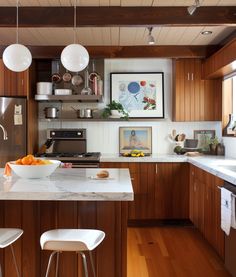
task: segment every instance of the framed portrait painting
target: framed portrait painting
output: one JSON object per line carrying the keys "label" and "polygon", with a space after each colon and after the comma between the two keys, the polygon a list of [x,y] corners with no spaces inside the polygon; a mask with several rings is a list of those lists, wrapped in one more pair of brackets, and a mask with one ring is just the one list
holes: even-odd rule
{"label": "framed portrait painting", "polygon": [[164,118],[164,72],[157,72],[143,73],[139,72],[137,73],[133,72],[131,73],[110,73],[111,101],[115,100],[116,101],[122,104],[123,108],[128,112],[130,118]]}
{"label": "framed portrait painting", "polygon": [[152,152],[152,127],[120,127],[119,130],[119,153],[122,154],[130,151],[135,149],[138,150],[142,151],[145,155],[150,155]]}

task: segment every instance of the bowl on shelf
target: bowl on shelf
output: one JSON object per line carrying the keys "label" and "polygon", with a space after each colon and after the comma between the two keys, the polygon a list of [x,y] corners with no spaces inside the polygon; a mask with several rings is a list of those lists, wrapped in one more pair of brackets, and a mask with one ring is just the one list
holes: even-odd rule
{"label": "bowl on shelf", "polygon": [[11,168],[15,174],[22,178],[42,178],[50,176],[60,164],[61,162],[57,160],[50,160],[50,162],[49,164],[37,165],[21,165],[15,164],[15,161],[12,161],[8,163]]}

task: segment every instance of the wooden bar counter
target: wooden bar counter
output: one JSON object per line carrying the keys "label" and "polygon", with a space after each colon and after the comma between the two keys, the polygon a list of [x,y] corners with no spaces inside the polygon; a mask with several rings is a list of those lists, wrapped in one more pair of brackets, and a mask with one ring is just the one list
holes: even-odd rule
{"label": "wooden bar counter", "polygon": [[[21,276],[26,277],[45,276],[46,267],[50,251],[41,251],[39,241],[40,235],[47,230],[57,228],[91,228],[103,230],[106,234],[105,241],[93,252],[95,260],[97,275],[99,277],[126,277],[127,243],[127,201],[133,201],[133,191],[128,169],[109,169],[111,179],[107,180],[96,180],[89,177],[96,176],[96,172],[100,169],[57,169],[50,177],[41,179],[22,179],[15,176],[10,180],[0,177],[0,227],[15,227],[22,228],[24,232],[23,236],[14,245],[17,261],[20,268]],[[59,265],[59,277],[83,277],[83,271],[80,258],[74,253],[65,252],[61,254]],[[10,249],[0,250],[0,259],[2,267],[3,275],[7,277],[12,277],[16,276]],[[0,169],[1,177],[4,170]],[[55,276],[52,271],[50,276]]]}

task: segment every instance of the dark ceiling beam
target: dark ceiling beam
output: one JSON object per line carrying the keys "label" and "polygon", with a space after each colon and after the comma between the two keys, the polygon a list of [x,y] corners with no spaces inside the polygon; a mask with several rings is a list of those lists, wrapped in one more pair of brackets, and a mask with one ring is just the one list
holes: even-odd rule
{"label": "dark ceiling beam", "polygon": [[[86,50],[87,49],[91,58],[203,58],[207,57],[215,52],[219,48],[216,46],[168,46],[163,46],[86,46]],[[46,59],[59,58],[64,46],[28,46],[28,47],[32,54],[33,58],[38,59]],[[0,46],[0,56],[1,56],[6,46]]]}
{"label": "dark ceiling beam", "polygon": [[[92,26],[95,27],[118,26],[158,26],[162,25],[167,26],[194,26],[215,25],[236,26],[236,6],[207,6],[207,7],[198,7],[193,15],[189,15],[187,11],[187,7],[77,7],[77,26],[86,27]],[[19,27],[73,27],[73,7],[19,7]],[[16,7],[0,7],[0,27],[15,27],[16,23]]]}

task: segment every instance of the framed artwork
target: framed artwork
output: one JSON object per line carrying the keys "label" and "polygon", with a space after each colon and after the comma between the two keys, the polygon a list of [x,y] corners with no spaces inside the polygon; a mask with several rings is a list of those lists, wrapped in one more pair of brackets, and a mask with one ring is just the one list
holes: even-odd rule
{"label": "framed artwork", "polygon": [[194,130],[194,139],[198,139],[198,148],[202,149],[204,152],[208,152],[210,151],[209,147],[209,143],[210,139],[215,137],[215,130]]}
{"label": "framed artwork", "polygon": [[122,154],[130,151],[135,149],[140,150],[145,154],[148,155],[152,153],[152,127],[120,127],[119,130],[119,153]]}
{"label": "framed artwork", "polygon": [[134,118],[164,118],[164,72],[157,72],[143,73],[139,72],[135,73],[133,72],[131,73],[110,73],[110,85],[111,101],[115,100],[116,101],[122,104],[124,109],[129,113],[129,117]]}

